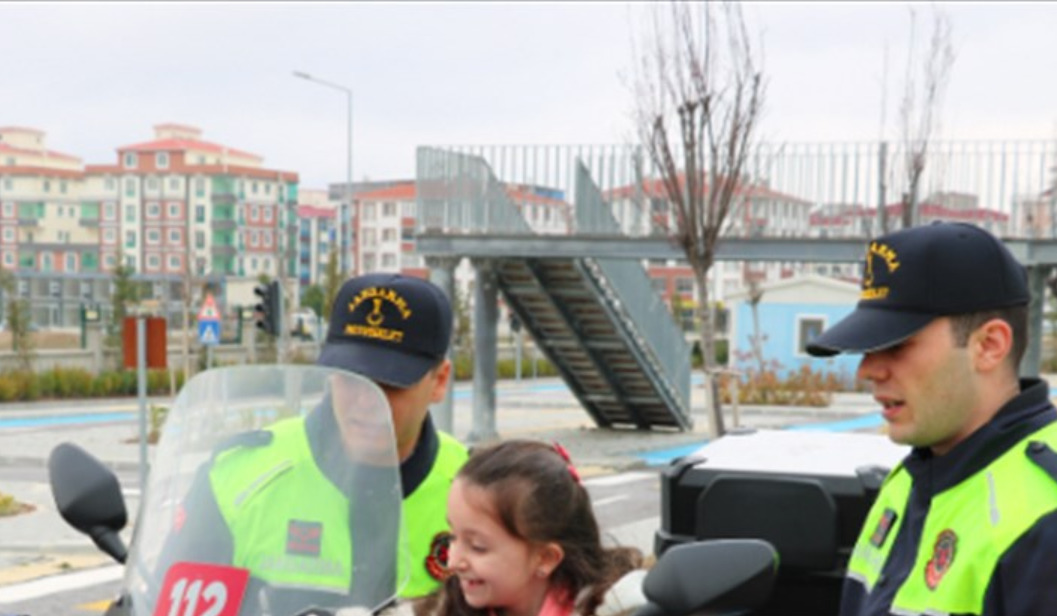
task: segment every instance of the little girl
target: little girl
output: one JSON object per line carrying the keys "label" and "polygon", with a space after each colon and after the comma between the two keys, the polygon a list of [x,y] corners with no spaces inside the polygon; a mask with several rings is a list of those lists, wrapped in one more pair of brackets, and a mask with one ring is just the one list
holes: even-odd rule
{"label": "little girl", "polygon": [[475,451],[455,478],[449,495],[448,515],[452,536],[447,558],[450,574],[438,600],[417,610],[437,616],[568,616],[574,613],[584,616],[596,616],[609,588],[624,575],[642,564],[642,554],[634,548],[603,548],[589,496],[563,447],[524,440],[512,440]]}

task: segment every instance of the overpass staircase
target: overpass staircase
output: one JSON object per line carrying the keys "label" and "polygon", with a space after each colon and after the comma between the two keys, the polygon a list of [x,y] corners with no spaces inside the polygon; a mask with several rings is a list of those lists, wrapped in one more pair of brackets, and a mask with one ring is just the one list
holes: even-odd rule
{"label": "overpass staircase", "polygon": [[[687,430],[693,426],[690,410],[690,347],[663,300],[654,289],[641,259],[552,257],[528,258],[497,254],[493,258],[498,288],[506,305],[514,313],[598,426],[612,428]],[[450,184],[466,204],[475,201],[467,195],[467,186],[477,186],[482,198],[471,206],[478,209],[445,212],[446,219],[477,220],[488,217],[505,232],[532,233],[529,225],[483,160],[459,160],[465,172]],[[576,166],[574,210],[577,229],[620,235],[621,229],[585,165]],[[425,197],[437,198],[438,183],[434,182]],[[422,187],[422,170],[430,166],[420,164],[419,182]]]}

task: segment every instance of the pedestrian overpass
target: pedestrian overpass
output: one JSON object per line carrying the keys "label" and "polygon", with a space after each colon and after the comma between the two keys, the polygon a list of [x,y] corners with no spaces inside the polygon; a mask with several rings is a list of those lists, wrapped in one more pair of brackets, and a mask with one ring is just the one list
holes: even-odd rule
{"label": "pedestrian overpass", "polygon": [[[453,296],[454,269],[461,258],[470,257],[475,269],[474,302],[474,428],[471,438],[486,439],[494,436],[496,341],[499,297],[518,319],[598,426],[612,428],[685,430],[693,427],[690,412],[690,347],[638,258],[609,258],[591,253],[590,242],[574,236],[536,234],[484,158],[422,147],[418,167],[418,251],[427,256],[432,278]],[[621,230],[584,165],[577,168],[574,211],[576,229],[591,229],[600,237],[621,238]],[[529,257],[512,248],[517,241],[533,243],[537,253]],[[457,244],[443,243],[456,238]]]}
{"label": "pedestrian overpass", "polygon": [[[469,259],[475,271],[473,328],[475,360],[472,440],[494,439],[498,307],[499,297],[523,324],[598,426],[610,428],[685,430],[694,425],[690,410],[690,348],[660,296],[656,293],[642,263],[646,259],[683,259],[682,251],[657,229],[627,227],[616,219],[599,186],[599,176],[606,176],[605,188],[642,185],[642,174],[613,178],[612,168],[635,168],[636,164],[605,164],[606,154],[554,148],[530,146],[531,155],[509,160],[502,149],[492,155],[421,146],[417,153],[416,251],[425,257],[432,280],[454,297],[454,270],[461,260]],[[716,261],[859,262],[866,235],[826,239],[795,237],[725,237],[716,252]],[[509,194],[511,166],[523,165],[544,173],[537,186],[565,186],[573,196],[568,230],[558,233],[536,233]],[[1057,239],[1004,239],[1008,247],[1027,266],[1032,299],[1028,314],[1033,331],[1041,331],[1046,278],[1057,261]],[[1037,375],[1042,354],[1039,336],[1030,337],[1021,373]],[[442,428],[453,428],[451,388],[447,399],[433,414]],[[573,169],[564,177],[547,179],[550,167]]]}

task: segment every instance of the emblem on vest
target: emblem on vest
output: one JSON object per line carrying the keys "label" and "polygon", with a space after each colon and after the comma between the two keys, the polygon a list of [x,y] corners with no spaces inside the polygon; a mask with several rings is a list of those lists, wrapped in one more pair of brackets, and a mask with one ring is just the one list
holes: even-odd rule
{"label": "emblem on vest", "polygon": [[319,557],[321,548],[322,523],[296,520],[289,520],[286,547],[286,554]]}
{"label": "emblem on vest", "polygon": [[448,532],[442,532],[435,535],[431,542],[429,551],[426,558],[425,565],[427,571],[434,580],[443,581],[450,575],[450,571],[448,567],[450,542],[452,535]]}
{"label": "emblem on vest", "polygon": [[895,510],[891,508],[886,508],[882,514],[875,529],[870,538],[870,544],[877,548],[881,547],[887,538],[898,516]]}
{"label": "emblem on vest", "polygon": [[930,590],[934,591],[952,564],[956,553],[957,536],[951,529],[946,529],[939,534],[934,545],[932,558],[926,563],[925,572],[925,578],[926,584]]}

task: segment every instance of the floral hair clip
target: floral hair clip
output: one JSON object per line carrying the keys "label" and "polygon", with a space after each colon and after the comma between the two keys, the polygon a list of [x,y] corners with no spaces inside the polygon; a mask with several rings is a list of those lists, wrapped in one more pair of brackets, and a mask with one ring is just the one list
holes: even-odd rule
{"label": "floral hair clip", "polygon": [[582,483],[580,475],[572,463],[570,455],[566,448],[557,442],[553,442],[552,446],[554,450],[566,463],[567,470],[577,484]]}

